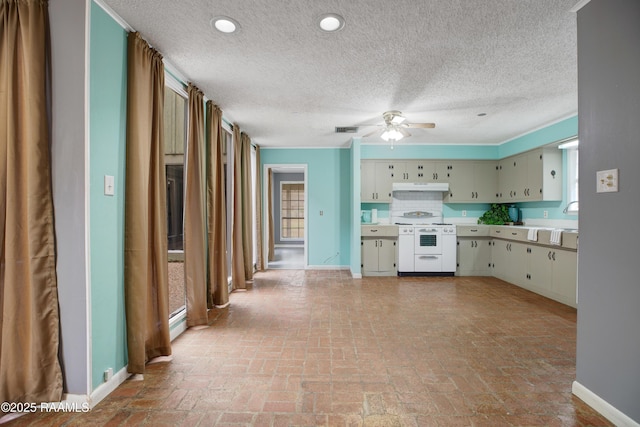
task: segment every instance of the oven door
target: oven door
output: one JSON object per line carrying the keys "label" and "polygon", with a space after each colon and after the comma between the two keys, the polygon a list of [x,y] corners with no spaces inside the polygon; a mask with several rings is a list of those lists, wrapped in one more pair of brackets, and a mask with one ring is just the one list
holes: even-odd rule
{"label": "oven door", "polygon": [[416,227],[415,230],[414,251],[415,255],[442,255],[442,238],[441,229],[434,227],[425,226],[427,227]]}

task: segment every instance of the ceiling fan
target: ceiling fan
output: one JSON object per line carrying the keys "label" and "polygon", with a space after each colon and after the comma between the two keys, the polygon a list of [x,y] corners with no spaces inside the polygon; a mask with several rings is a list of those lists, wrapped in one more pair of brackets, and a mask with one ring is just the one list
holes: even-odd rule
{"label": "ceiling fan", "polygon": [[[374,125],[383,127],[380,137],[386,141],[393,142],[412,135],[407,130],[407,128],[435,128],[435,123],[409,123],[399,110],[391,110],[383,113],[384,124]],[[362,136],[365,138],[380,132],[379,129]]]}

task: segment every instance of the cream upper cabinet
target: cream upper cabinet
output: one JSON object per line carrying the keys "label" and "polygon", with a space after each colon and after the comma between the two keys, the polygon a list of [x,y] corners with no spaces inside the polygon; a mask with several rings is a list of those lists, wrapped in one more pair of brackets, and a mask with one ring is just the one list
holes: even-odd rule
{"label": "cream upper cabinet", "polygon": [[540,148],[531,151],[508,157],[499,161],[499,183],[498,200],[503,203],[526,201],[551,201],[562,200],[562,153],[556,148]]}
{"label": "cream upper cabinet", "polygon": [[498,170],[496,161],[479,161],[462,160],[451,162],[451,170],[447,172],[450,176],[449,182],[450,190],[444,200],[449,203],[491,203],[497,201],[498,187]]}

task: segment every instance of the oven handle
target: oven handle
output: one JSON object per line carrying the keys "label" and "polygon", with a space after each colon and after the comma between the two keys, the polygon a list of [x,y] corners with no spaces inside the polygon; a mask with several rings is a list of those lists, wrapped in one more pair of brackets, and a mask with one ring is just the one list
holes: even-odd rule
{"label": "oven handle", "polygon": [[424,229],[420,229],[419,228],[418,233],[425,233],[436,232],[439,230],[435,229],[426,229],[422,228]]}
{"label": "oven handle", "polygon": [[418,256],[419,259],[437,259],[438,257],[434,255],[421,255],[423,256]]}

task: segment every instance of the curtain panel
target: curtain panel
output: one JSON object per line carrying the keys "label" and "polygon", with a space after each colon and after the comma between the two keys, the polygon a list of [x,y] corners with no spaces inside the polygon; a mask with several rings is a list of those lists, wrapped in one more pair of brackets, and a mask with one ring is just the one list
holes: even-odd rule
{"label": "curtain panel", "polygon": [[125,198],[125,302],[128,356],[128,372],[142,375],[147,361],[158,356],[167,356],[171,354],[169,328],[167,224],[166,213],[166,182],[164,158],[163,114],[164,104],[164,68],[161,55],[149,46],[139,33],[129,33],[128,38],[127,126]]}
{"label": "curtain panel", "polygon": [[241,153],[242,179],[241,184],[242,206],[242,214],[241,218],[242,224],[242,239],[243,257],[245,273],[245,281],[253,280],[254,265],[253,258],[253,215],[252,204],[253,195],[252,180],[251,157],[251,140],[246,133],[242,133],[241,138]]}
{"label": "curtain panel", "polygon": [[243,201],[242,194],[242,143],[240,130],[238,125],[234,123],[232,136],[233,154],[233,187],[232,196],[233,200],[232,213],[232,237],[231,241],[232,249],[232,283],[233,289],[246,289],[246,280],[244,264],[243,237],[243,210],[242,205]]}
{"label": "curtain panel", "polygon": [[256,164],[255,168],[256,184],[256,190],[255,188],[256,196],[255,198],[256,202],[256,236],[257,240],[256,244],[257,248],[257,252],[256,269],[260,271],[265,270],[265,265],[263,245],[263,217],[262,194],[261,166],[260,151],[260,147],[256,146]]}
{"label": "curtain panel", "polygon": [[224,307],[229,304],[227,260],[227,224],[225,186],[225,174],[223,153],[222,124],[222,112],[219,107],[208,101],[206,112],[206,122],[208,127],[207,184],[207,211],[208,275],[208,290],[209,306]]}
{"label": "curtain panel", "polygon": [[205,178],[205,139],[204,94],[197,88],[189,83],[188,90],[188,122],[186,176],[184,224],[184,243],[185,259],[184,263],[186,283],[186,319],[188,327],[208,324],[207,313],[207,259],[205,211],[206,207]]}
{"label": "curtain panel", "polygon": [[44,0],[0,0],[0,344],[0,401],[30,403],[61,401],[63,382],[58,356],[59,344],[59,320],[56,267],[48,108],[50,101],[47,84],[49,80],[49,46],[48,2]]}

